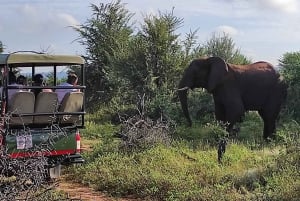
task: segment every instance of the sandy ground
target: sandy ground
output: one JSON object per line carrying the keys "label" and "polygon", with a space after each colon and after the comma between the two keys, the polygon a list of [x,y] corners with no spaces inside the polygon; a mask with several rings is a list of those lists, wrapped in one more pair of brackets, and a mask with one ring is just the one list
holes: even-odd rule
{"label": "sandy ground", "polygon": [[140,201],[140,199],[128,198],[113,198],[102,192],[98,192],[91,188],[78,183],[71,182],[67,181],[62,177],[59,182],[59,184],[57,188],[57,190],[61,190],[68,194],[68,196],[70,199],[86,201]]}
{"label": "sandy ground", "polygon": [[[95,191],[95,190],[89,187],[82,185],[84,184],[75,183],[66,179],[66,175],[62,176],[59,180],[59,185],[57,186],[57,190],[61,190],[68,194],[70,199],[88,201],[137,201],[140,199],[126,198],[113,198],[102,192]],[[91,151],[92,149],[92,145],[96,142],[85,140],[82,144],[82,151]]]}
{"label": "sandy ground", "polygon": [[82,184],[74,183],[69,183],[63,180],[62,179],[59,183],[59,185],[57,188],[58,190],[62,190],[63,191],[69,195],[68,197],[72,199],[79,199],[85,201],[111,201],[115,199],[110,198],[106,195],[103,193],[97,192],[95,191],[91,188],[80,185]]}

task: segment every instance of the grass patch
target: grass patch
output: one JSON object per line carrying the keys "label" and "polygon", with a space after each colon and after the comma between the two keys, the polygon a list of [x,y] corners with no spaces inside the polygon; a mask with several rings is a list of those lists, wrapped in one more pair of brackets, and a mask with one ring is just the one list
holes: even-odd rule
{"label": "grass patch", "polygon": [[[216,122],[201,124],[194,124],[191,128],[183,126],[176,126],[171,138],[171,142],[166,144],[157,142],[146,148],[141,149],[137,148],[130,151],[121,148],[122,139],[111,138],[121,127],[110,124],[99,125],[92,120],[84,134],[88,139],[100,139],[91,152],[85,154],[87,163],[72,170],[75,179],[100,191],[104,191],[114,196],[134,195],[146,200],[213,200],[296,200],[300,197],[299,192],[300,179],[299,168],[299,131],[300,126],[295,122],[282,123],[278,129],[277,139],[269,144],[265,144],[262,138],[263,123],[257,113],[247,113],[244,122],[240,124],[240,132],[236,139],[229,139],[227,149],[220,165],[217,159],[217,146],[219,139],[227,135],[223,127]],[[144,130],[136,126],[134,132],[137,137]],[[129,126],[125,133],[133,131]]]}
{"label": "grass patch", "polygon": [[272,168],[276,162],[277,155],[271,155],[263,151],[254,151],[241,144],[230,144],[226,152],[223,165],[218,165],[216,154],[216,149],[212,148],[208,150],[191,150],[186,143],[179,142],[170,147],[163,145],[158,145],[150,149],[139,152],[128,153],[118,152],[111,152],[100,155],[92,162],[77,169],[78,180],[86,184],[89,184],[98,190],[107,192],[115,196],[133,194],[143,198],[151,197],[151,199],[164,200],[236,200],[254,197],[260,194],[272,184],[272,188],[276,187],[276,180],[281,173],[277,176],[270,173],[275,171]]}
{"label": "grass patch", "polygon": [[85,129],[82,130],[81,133],[83,137],[83,138],[90,139],[96,139],[107,138],[111,138],[114,133],[119,129],[118,127],[109,123],[101,124],[90,120],[85,122]]}

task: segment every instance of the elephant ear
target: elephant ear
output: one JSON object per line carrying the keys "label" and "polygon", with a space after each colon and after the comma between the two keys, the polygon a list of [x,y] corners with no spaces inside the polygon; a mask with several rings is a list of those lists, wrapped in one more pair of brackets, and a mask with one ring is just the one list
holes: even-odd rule
{"label": "elephant ear", "polygon": [[225,75],[227,74],[228,70],[227,64],[226,64],[224,60],[219,57],[211,57],[207,59],[211,69],[208,77],[208,81],[207,88],[208,92],[212,92],[222,81]]}

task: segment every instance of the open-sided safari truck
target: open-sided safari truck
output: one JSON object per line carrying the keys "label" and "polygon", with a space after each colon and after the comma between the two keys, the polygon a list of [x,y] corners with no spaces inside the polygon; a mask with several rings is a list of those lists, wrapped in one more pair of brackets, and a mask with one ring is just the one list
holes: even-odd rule
{"label": "open-sided safari truck", "polygon": [[[84,62],[83,58],[79,56],[63,55],[54,55],[22,52],[24,53],[0,54],[0,65],[2,77],[0,133],[0,142],[2,153],[5,152],[6,156],[23,160],[34,157],[46,156],[50,176],[55,177],[59,176],[61,165],[66,165],[85,162],[80,153],[80,136],[79,129],[84,128],[84,116],[85,112],[84,105],[84,92],[85,88],[84,71]],[[58,86],[58,69],[69,67],[75,68],[78,75],[80,85],[76,86]],[[28,77],[29,83],[23,86],[9,85],[9,71],[14,71],[21,68],[29,71],[31,75]],[[48,85],[38,86],[31,86],[30,79],[39,71],[47,70],[53,73],[53,79]],[[78,88],[77,92],[68,92],[59,104],[57,94],[55,92],[58,88],[63,89]],[[42,88],[52,89],[52,92],[40,92],[36,97],[32,90]],[[12,97],[8,99],[9,90],[14,90]]]}

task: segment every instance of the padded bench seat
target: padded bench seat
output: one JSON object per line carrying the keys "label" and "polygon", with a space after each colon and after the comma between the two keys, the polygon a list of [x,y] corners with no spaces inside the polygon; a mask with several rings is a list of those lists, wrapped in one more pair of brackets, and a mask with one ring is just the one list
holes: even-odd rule
{"label": "padded bench seat", "polygon": [[[50,125],[54,123],[58,123],[61,125],[81,125],[82,114],[70,114],[62,115],[63,112],[69,113],[76,112],[82,112],[83,102],[83,92],[73,92],[67,93],[59,105],[57,95],[55,92],[40,92],[36,98],[32,92],[22,91],[14,94],[10,103],[8,110],[12,115],[10,117],[8,122],[10,126],[18,126],[31,125],[36,127]],[[35,116],[28,116],[28,114],[36,114]],[[22,116],[22,114],[26,114],[26,116]]]}

